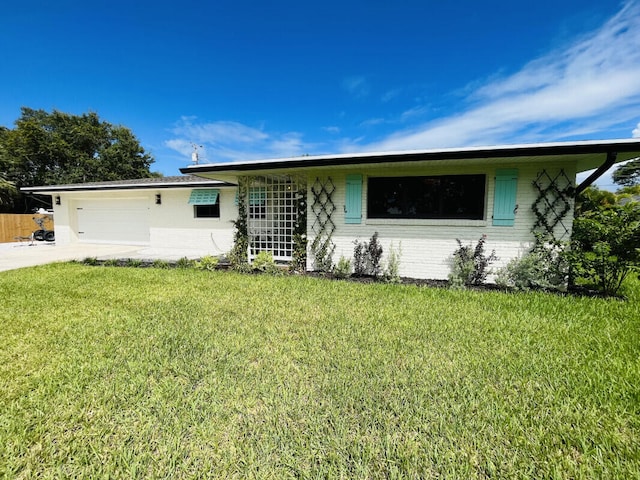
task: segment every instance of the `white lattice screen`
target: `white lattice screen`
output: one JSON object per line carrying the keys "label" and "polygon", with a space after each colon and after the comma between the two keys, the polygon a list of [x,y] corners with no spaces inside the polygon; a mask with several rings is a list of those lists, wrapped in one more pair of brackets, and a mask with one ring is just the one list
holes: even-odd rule
{"label": "white lattice screen", "polygon": [[284,261],[291,261],[293,252],[293,234],[297,212],[296,201],[298,185],[291,178],[284,176],[268,176],[254,179],[249,189],[247,206],[248,216],[249,253],[251,261],[261,251],[271,252],[275,260]]}

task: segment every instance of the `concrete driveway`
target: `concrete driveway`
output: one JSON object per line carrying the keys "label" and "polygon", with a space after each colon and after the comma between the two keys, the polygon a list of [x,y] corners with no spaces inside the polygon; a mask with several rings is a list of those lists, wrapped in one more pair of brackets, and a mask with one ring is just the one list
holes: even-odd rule
{"label": "concrete driveway", "polygon": [[145,260],[158,260],[174,261],[184,257],[191,259],[200,258],[206,255],[216,255],[222,252],[207,252],[199,250],[181,249],[155,249],[143,246],[77,243],[77,244],[59,246],[54,243],[40,242],[23,242],[21,243],[0,243],[0,271],[10,270],[57,262],[76,260],[81,260],[94,257],[101,260],[113,258],[121,259],[130,258]]}

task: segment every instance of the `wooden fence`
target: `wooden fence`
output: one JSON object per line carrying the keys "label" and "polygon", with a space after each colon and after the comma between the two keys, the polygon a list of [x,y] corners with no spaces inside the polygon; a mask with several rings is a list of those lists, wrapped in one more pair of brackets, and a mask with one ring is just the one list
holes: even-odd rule
{"label": "wooden fence", "polygon": [[[44,214],[0,214],[0,243],[16,242],[16,237],[29,237],[33,231],[40,229],[33,218],[37,218],[48,217]],[[52,217],[48,216],[50,220],[45,220],[44,227],[48,230],[53,230],[54,228]]]}

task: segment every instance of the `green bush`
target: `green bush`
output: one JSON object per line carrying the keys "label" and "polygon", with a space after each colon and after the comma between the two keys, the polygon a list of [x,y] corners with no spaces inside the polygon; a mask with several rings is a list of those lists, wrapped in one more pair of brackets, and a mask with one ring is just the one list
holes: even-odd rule
{"label": "green bush", "polygon": [[219,262],[219,258],[209,255],[202,257],[199,261],[195,262],[196,269],[203,270],[211,271],[215,270],[218,266]]}
{"label": "green bush", "polygon": [[399,250],[395,250],[392,243],[389,248],[389,253],[387,259],[385,268],[383,274],[383,280],[388,283],[400,283],[400,277],[399,272],[400,264],[400,260],[402,252],[402,246],[400,242],[398,249]]}
{"label": "green bush", "polygon": [[354,275],[359,276],[364,276],[368,275],[378,278],[382,272],[381,260],[383,252],[383,249],[378,240],[378,232],[375,232],[370,239],[369,242],[362,242],[354,241],[354,259],[353,263],[354,271]]}
{"label": "green bush", "polygon": [[319,235],[314,238],[310,246],[310,249],[313,256],[313,266],[314,270],[322,272],[331,272],[333,269],[333,263],[332,258],[335,247],[328,236],[324,235]]}
{"label": "green bush", "polygon": [[306,271],[306,267],[307,255],[306,251],[307,249],[307,240],[306,233],[295,233],[293,236],[293,243],[294,245],[292,255],[292,259],[290,265],[290,271],[294,272],[298,272],[302,273]]}
{"label": "green bush", "polygon": [[196,261],[192,260],[191,260],[186,257],[181,257],[183,258],[178,259],[176,263],[176,267],[179,268],[190,268],[194,267]]}
{"label": "green bush", "polygon": [[337,264],[334,268],[333,272],[335,277],[342,279],[347,278],[351,275],[352,271],[352,267],[350,259],[343,256],[341,256]]}
{"label": "green bush", "polygon": [[98,259],[95,257],[87,257],[83,259],[82,263],[86,265],[93,266],[97,266],[99,263]]}
{"label": "green bush", "polygon": [[478,241],[475,248],[470,245],[463,245],[461,241],[457,238],[458,247],[454,252],[452,258],[451,272],[449,276],[450,286],[460,288],[467,286],[483,284],[490,272],[489,265],[499,259],[493,250],[489,256],[485,255],[484,247],[486,240],[486,235],[483,235]]}
{"label": "green bush", "polygon": [[637,271],[640,265],[640,205],[634,201],[625,205],[617,205],[601,207],[585,213],[574,220],[571,248],[568,255],[573,276],[577,280],[593,286],[610,295],[616,294],[627,275],[633,271]]}
{"label": "green bush", "polygon": [[128,267],[137,268],[141,267],[143,264],[142,260],[138,259],[130,258],[125,260],[124,266]]}
{"label": "green bush", "polygon": [[265,251],[261,251],[256,255],[251,264],[253,271],[264,273],[273,274],[281,274],[282,270],[278,267],[275,261],[271,252]]}
{"label": "green bush", "polygon": [[508,264],[496,273],[496,283],[501,286],[514,288],[519,290],[540,289],[551,289],[562,290],[566,289],[568,276],[568,265],[564,245],[550,241],[546,241],[539,236],[533,247],[521,257],[512,259]]}
{"label": "green bush", "polygon": [[162,269],[166,269],[170,268],[170,266],[168,262],[164,260],[158,259],[157,259],[152,262],[152,267]]}

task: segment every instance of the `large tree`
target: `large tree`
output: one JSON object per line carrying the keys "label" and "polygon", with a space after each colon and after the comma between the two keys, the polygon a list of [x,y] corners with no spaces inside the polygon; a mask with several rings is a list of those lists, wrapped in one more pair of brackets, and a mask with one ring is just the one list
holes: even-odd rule
{"label": "large tree", "polygon": [[12,203],[13,199],[17,193],[17,191],[14,184],[6,179],[2,173],[0,173],[0,206],[6,205],[10,205]]}
{"label": "large tree", "polygon": [[[14,129],[0,129],[0,170],[7,181],[19,188],[25,186],[61,184],[141,178],[155,176],[149,169],[154,160],[141,146],[135,136],[128,128],[103,121],[93,112],[77,115],[56,111],[49,112],[23,107]],[[34,206],[29,202],[15,201],[16,210],[25,210]]]}
{"label": "large tree", "polygon": [[640,158],[636,158],[617,167],[612,174],[613,181],[617,184],[625,186],[629,186],[640,185]]}

